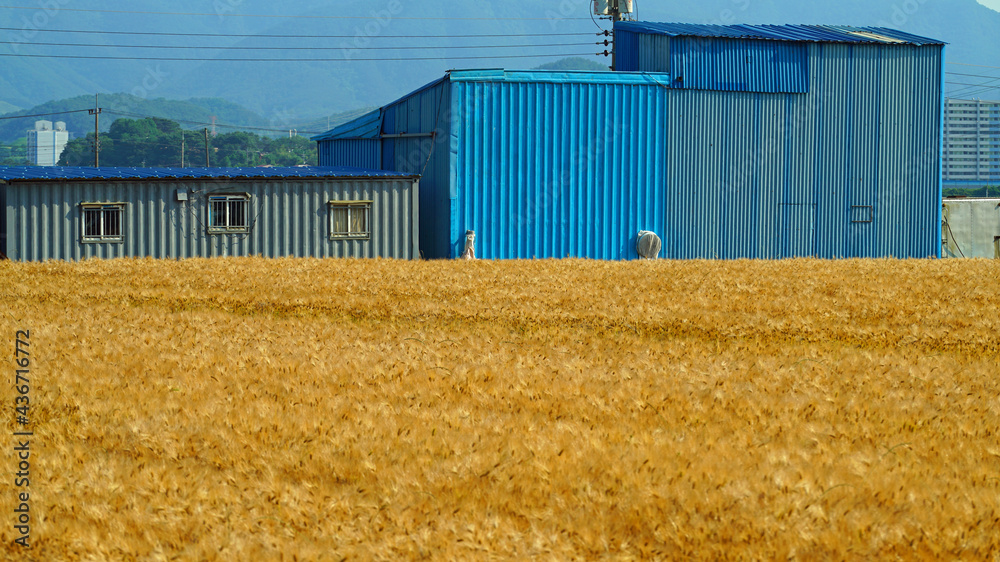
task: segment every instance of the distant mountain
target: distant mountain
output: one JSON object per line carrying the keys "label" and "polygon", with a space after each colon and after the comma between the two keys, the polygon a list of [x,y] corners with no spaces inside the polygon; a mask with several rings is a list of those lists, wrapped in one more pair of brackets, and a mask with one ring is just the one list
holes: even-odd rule
{"label": "distant mountain", "polygon": [[[333,0],[274,0],[268,3],[237,0],[132,0],[118,12],[73,11],[76,2],[42,2],[38,11],[0,8],[0,27],[8,27],[0,55],[0,101],[24,108],[74,96],[126,92],[139,99],[224,98],[258,114],[267,127],[284,129],[307,123],[322,123],[332,114],[385,104],[457,68],[533,68],[571,56],[605,67],[609,59],[598,56],[597,33],[609,24],[591,20],[588,0],[569,0],[532,5],[498,0],[444,0],[433,3],[386,0],[351,4]],[[945,53],[949,62],[1000,67],[1000,14],[973,0],[845,0],[834,2],[803,2],[799,0],[703,0],[699,2],[637,2],[637,19],[705,23],[800,23],[886,26],[950,42]],[[1000,75],[1000,70],[957,66],[948,70],[974,75],[953,82],[981,81],[980,75]],[[107,60],[35,58],[21,56],[47,54],[120,57]],[[138,14],[121,12],[208,13],[204,15]],[[208,58],[214,60],[141,60],[157,56],[177,59]],[[50,30],[109,32],[105,33],[56,33]],[[113,33],[127,30],[148,34],[135,36]],[[223,60],[242,58],[266,59],[246,62]],[[326,59],[298,62],[272,59]]]}
{"label": "distant mountain", "polygon": [[565,70],[576,71],[606,71],[610,69],[607,64],[597,62],[580,57],[569,57],[550,63],[546,63],[535,68],[538,70],[544,70],[561,71]]}
{"label": "distant mountain", "polygon": [[[184,128],[193,129],[205,127],[215,115],[217,123],[245,128],[272,128],[271,122],[239,105],[221,99],[197,98],[184,101],[168,100],[160,98],[149,100],[126,94],[101,95],[99,102],[103,110],[100,121],[102,132],[106,132],[114,120],[121,117],[158,117],[179,121]],[[31,108],[10,113],[3,116],[33,115],[72,111],[77,112],[50,116],[0,120],[0,142],[9,142],[25,137],[26,130],[33,129],[35,120],[66,121],[68,130],[79,138],[94,131],[94,117],[85,111],[95,106],[94,96],[77,96],[72,98],[52,101]],[[232,132],[232,128],[223,128],[219,132]]]}
{"label": "distant mountain", "polygon": [[20,110],[21,108],[12,104],[6,102],[0,101],[0,115]]}
{"label": "distant mountain", "polygon": [[301,136],[310,136],[327,131],[342,124],[362,116],[377,108],[376,106],[368,106],[354,110],[336,113],[326,117],[322,117],[298,123],[293,127]]}

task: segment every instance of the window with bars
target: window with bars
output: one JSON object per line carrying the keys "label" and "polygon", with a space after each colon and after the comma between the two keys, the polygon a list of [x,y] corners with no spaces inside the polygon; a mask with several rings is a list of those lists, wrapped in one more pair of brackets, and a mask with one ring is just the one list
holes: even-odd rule
{"label": "window with bars", "polygon": [[114,203],[112,204],[82,204],[82,242],[124,242],[123,229],[124,203]]}
{"label": "window with bars", "polygon": [[229,195],[214,195],[209,197],[208,214],[208,232],[221,234],[226,233],[244,233],[249,232],[249,207],[250,197],[246,194],[233,194]]}
{"label": "window with bars", "polygon": [[330,235],[332,239],[361,239],[366,240],[370,238],[370,223],[371,201],[330,201]]}

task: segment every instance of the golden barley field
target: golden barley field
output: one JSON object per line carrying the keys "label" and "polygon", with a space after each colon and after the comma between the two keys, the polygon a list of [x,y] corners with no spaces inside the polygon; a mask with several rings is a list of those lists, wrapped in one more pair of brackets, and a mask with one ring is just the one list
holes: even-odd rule
{"label": "golden barley field", "polygon": [[[0,335],[4,437],[0,494],[0,559],[49,560],[1000,560],[1000,261],[964,260],[605,262],[582,261],[447,262],[221,259],[180,261],[131,260],[28,264],[0,262]],[[15,544],[14,342],[16,330],[30,330],[30,547]]]}

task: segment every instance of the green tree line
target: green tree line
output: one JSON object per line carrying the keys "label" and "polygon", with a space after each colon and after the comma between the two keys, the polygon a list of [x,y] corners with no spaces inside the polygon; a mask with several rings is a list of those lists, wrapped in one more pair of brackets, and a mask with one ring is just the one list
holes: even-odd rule
{"label": "green tree line", "polygon": [[[206,145],[204,132],[184,130],[174,121],[159,118],[122,119],[113,122],[108,133],[100,136],[100,166],[131,167],[201,167],[206,165]],[[208,137],[208,164],[213,167],[276,166],[317,165],[316,144],[304,137],[280,138],[274,139],[247,132],[234,132]],[[84,138],[75,139],[68,144],[59,161],[60,166],[92,166],[94,162],[94,136],[91,132]]]}

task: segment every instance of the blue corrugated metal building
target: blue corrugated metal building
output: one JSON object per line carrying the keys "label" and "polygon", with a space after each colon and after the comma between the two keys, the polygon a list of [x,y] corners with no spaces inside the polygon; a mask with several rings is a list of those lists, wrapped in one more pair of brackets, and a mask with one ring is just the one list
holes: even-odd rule
{"label": "blue corrugated metal building", "polygon": [[648,229],[663,237],[663,258],[924,257],[940,255],[943,43],[887,29],[819,26],[713,26],[619,22],[615,26],[618,72],[597,73],[487,70],[455,71],[387,106],[315,138],[321,164],[359,166],[421,174],[420,245],[426,258],[454,258],[463,252],[466,230],[476,230],[479,258],[584,257],[604,259],[634,259],[637,232]]}
{"label": "blue corrugated metal building", "polygon": [[341,167],[160,168],[0,167],[0,252],[13,260],[30,261],[133,257],[176,258],[228,256],[397,258],[410,259],[418,257],[418,177],[408,173]]}

